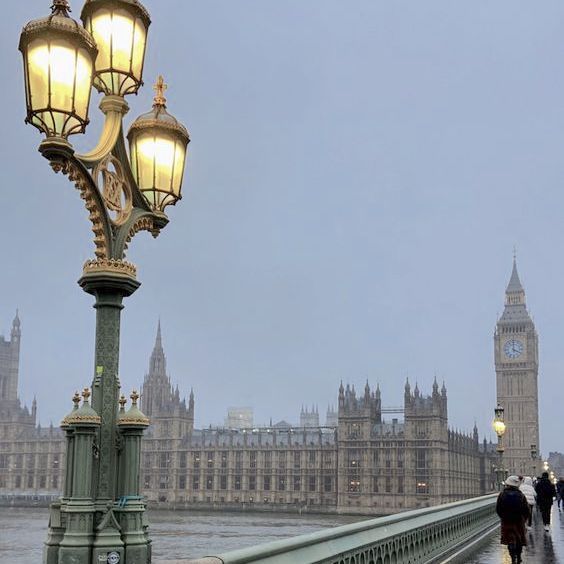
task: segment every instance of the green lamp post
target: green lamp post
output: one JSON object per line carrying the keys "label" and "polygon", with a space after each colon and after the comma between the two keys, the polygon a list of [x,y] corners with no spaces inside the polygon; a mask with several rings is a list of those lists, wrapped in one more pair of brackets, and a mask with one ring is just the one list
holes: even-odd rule
{"label": "green lamp post", "polygon": [[[81,408],[79,395],[74,397],[75,408],[61,423],[67,439],[67,458],[64,495],[51,507],[49,532],[43,559],[48,564],[80,564],[107,563],[146,564],[151,558],[143,501],[139,491],[140,438],[149,421],[137,408],[137,393],[128,412],[118,406],[120,384],[118,376],[120,330],[120,317],[124,299],[137,290],[136,267],[125,260],[128,244],[137,232],[144,230],[156,237],[169,222],[164,209],[180,200],[189,135],[187,131],[167,110],[162,76],[158,78],[152,111],[134,121],[128,134],[129,156],[123,131],[123,119],[129,108],[124,96],[137,92],[142,85],[143,66],[150,16],[138,0],[87,0],[81,14],[83,25],[70,18],[68,0],[53,0],[50,16],[27,23],[21,34],[19,48],[23,56],[27,114],[26,121],[46,135],[38,148],[55,172],[63,172],[78,189],[88,211],[94,235],[94,257],[85,263],[79,283],[84,291],[94,296],[96,313],[95,365],[92,383],[92,405],[86,390]],[[103,93],[100,108],[105,117],[104,127],[97,146],[87,154],[76,154],[68,139],[71,134],[85,133],[92,87]]]}

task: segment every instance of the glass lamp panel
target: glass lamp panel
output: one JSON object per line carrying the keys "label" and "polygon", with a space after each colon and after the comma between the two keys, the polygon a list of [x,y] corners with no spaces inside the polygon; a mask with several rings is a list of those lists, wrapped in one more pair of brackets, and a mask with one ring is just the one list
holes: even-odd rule
{"label": "glass lamp panel", "polygon": [[77,53],[76,64],[76,74],[75,79],[76,83],[74,104],[76,113],[83,119],[87,119],[91,91],[93,67],[91,58],[85,49],[79,49]]}
{"label": "glass lamp panel", "polygon": [[154,145],[155,181],[154,186],[158,191],[173,192],[172,183],[173,171],[175,160],[175,144],[173,140],[169,138],[159,136],[155,136]]}
{"label": "glass lamp panel", "polygon": [[96,69],[107,69],[111,67],[111,12],[107,9],[100,9],[93,18],[89,18],[85,23],[87,28],[93,37],[98,47],[98,53],[96,61]]}
{"label": "glass lamp panel", "polygon": [[46,40],[35,40],[29,44],[27,52],[27,65],[28,73],[29,95],[28,104],[32,110],[48,107],[49,89],[49,46]]}
{"label": "glass lamp panel", "polygon": [[175,144],[176,147],[175,152],[175,157],[173,174],[172,183],[172,188],[176,198],[180,197],[181,190],[185,165],[186,153],[186,149],[183,143],[177,140]]}
{"label": "glass lamp panel", "polygon": [[134,75],[141,81],[144,62],[145,51],[147,38],[147,30],[140,19],[135,19],[134,40],[132,56],[132,70]]}

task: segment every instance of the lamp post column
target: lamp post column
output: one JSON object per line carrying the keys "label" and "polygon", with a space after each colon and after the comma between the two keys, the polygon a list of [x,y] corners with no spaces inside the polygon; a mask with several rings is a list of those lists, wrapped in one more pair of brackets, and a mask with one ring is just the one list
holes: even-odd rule
{"label": "lamp post column", "polygon": [[[119,271],[116,266],[116,271],[97,269],[85,273],[79,282],[84,291],[95,296],[96,322],[95,355],[95,374],[92,385],[93,407],[101,416],[101,426],[98,446],[99,454],[95,467],[94,480],[94,492],[97,510],[104,510],[108,502],[113,501],[116,495],[117,439],[116,435],[119,391],[120,387],[118,372],[119,367],[120,321],[123,298],[131,295],[140,285],[131,275]],[[128,263],[122,263],[124,270]]]}
{"label": "lamp post column", "polygon": [[96,322],[95,357],[95,374],[92,385],[94,409],[100,414],[101,422],[93,479],[94,501],[98,525],[94,533],[92,557],[94,561],[114,553],[123,561],[124,545],[119,524],[119,517],[114,513],[118,491],[118,457],[122,442],[117,429],[118,403],[120,385],[118,373],[119,368],[120,322],[123,298],[132,295],[141,284],[134,279],[135,271],[133,266],[123,261],[88,263],[83,276],[78,282],[84,291],[95,296]]}

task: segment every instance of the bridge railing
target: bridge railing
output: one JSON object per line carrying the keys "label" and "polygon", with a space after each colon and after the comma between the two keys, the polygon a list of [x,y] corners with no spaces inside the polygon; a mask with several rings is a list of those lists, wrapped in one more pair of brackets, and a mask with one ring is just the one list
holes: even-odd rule
{"label": "bridge railing", "polygon": [[194,564],[367,564],[420,563],[439,562],[472,540],[494,529],[498,522],[495,512],[496,493],[484,496],[433,507],[408,511],[389,516],[372,519],[279,541],[233,551],[193,561],[176,561]]}

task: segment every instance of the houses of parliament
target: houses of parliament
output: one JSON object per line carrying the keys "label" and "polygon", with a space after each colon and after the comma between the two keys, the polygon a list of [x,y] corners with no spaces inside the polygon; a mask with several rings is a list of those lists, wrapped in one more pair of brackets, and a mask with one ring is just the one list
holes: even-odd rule
{"label": "houses of parliament", "polygon": [[[299,424],[279,423],[263,427],[240,428],[214,427],[198,429],[194,427],[195,399],[192,390],[187,403],[170,383],[160,326],[141,390],[141,409],[152,421],[143,439],[140,481],[149,505],[175,508],[236,510],[240,509],[385,514],[481,495],[494,489],[495,445],[479,440],[477,427],[465,434],[448,428],[448,390],[435,381],[428,395],[406,381],[404,388],[403,419],[386,419],[379,387],[371,388],[368,381],[362,392],[342,383],[336,391],[338,410],[328,410],[326,423],[321,426],[318,412],[302,411]],[[65,462],[64,439],[59,428],[38,426],[36,400],[29,409],[17,398],[21,324],[16,314],[9,339],[0,336],[0,501],[48,499],[61,493]],[[498,395],[511,419],[519,420],[520,411],[513,405],[526,405],[528,416],[535,417],[537,354],[536,333],[525,308],[523,291],[515,267],[506,294],[506,308],[494,335]],[[519,466],[519,456],[525,456],[518,430],[509,438],[508,447],[511,463]],[[524,350],[514,359],[508,357],[513,354],[512,340],[520,342]],[[529,395],[525,404],[517,384],[507,382],[519,381]]]}

